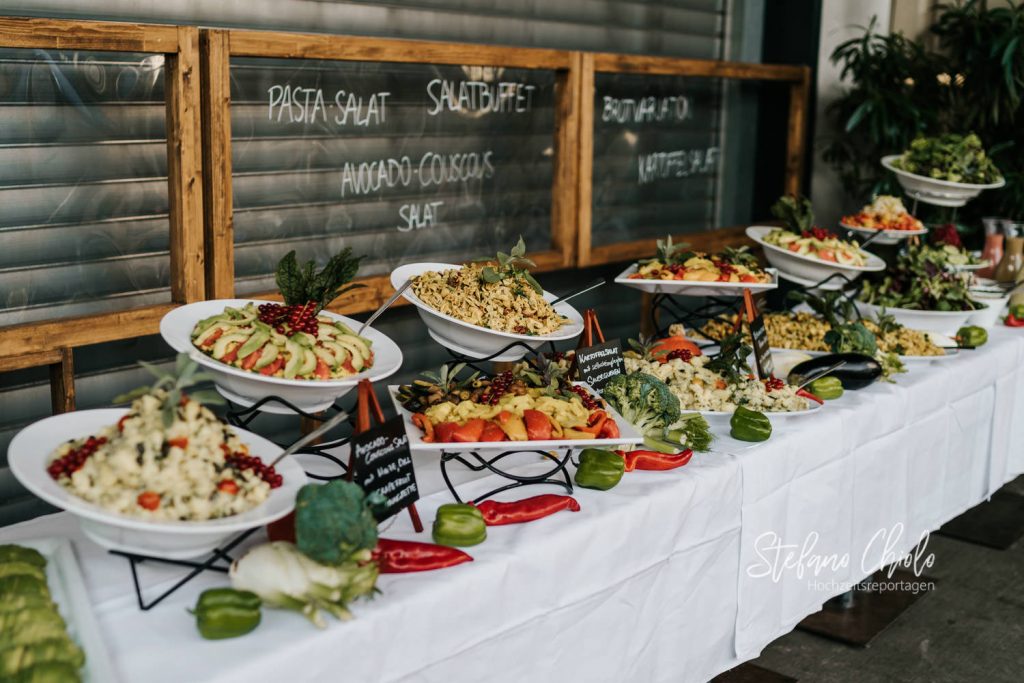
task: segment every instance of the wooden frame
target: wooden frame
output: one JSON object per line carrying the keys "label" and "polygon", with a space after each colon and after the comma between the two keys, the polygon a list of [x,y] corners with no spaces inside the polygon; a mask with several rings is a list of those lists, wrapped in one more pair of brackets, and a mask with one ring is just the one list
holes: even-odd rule
{"label": "wooden frame", "polygon": [[[530,254],[542,271],[568,267],[574,263],[576,239],[576,210],[579,80],[580,55],[569,51],[330,35],[274,33],[261,31],[208,29],[201,31],[200,42],[204,87],[203,110],[205,185],[206,294],[208,298],[230,298],[234,296],[234,257],[229,66],[231,57],[255,57],[459,65],[497,66],[555,70],[555,147],[551,220],[552,250]],[[351,313],[373,310],[394,292],[387,275],[359,279],[364,286],[339,299],[330,307],[334,312]],[[254,298],[279,298],[275,292],[253,294]]]}
{"label": "wooden frame", "polygon": [[[645,239],[594,247],[592,243],[592,197],[595,73],[627,73],[647,75],[686,76],[790,83],[784,192],[791,194],[799,193],[802,182],[806,137],[808,96],[810,87],[810,69],[805,66],[760,64],[604,53],[587,53],[583,54],[580,71],[579,142],[577,209],[577,265],[581,267],[632,260],[651,255],[656,247],[656,239]],[[681,235],[680,239],[696,247],[710,251],[745,243],[744,226]]]}
{"label": "wooden frame", "polygon": [[[37,358],[35,365],[48,364],[53,353],[79,346],[129,338],[156,332],[161,317],[176,304],[202,300],[204,296],[201,158],[199,154],[200,143],[198,43],[199,31],[193,27],[28,18],[0,18],[0,47],[159,53],[165,54],[166,121],[168,156],[168,185],[172,303],[82,317],[38,322],[0,328],[0,359]],[[64,370],[61,378],[67,384],[72,382],[70,370]],[[68,389],[73,406],[73,382]],[[71,368],[69,360],[63,367]]]}

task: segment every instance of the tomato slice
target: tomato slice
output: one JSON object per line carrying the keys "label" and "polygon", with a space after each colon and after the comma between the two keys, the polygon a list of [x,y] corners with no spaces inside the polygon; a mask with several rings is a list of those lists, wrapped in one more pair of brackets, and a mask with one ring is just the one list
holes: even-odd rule
{"label": "tomato slice", "polygon": [[259,372],[261,375],[268,376],[272,375],[282,368],[285,362],[279,355],[279,357],[266,366],[260,369]]}
{"label": "tomato slice", "polygon": [[551,438],[552,432],[552,425],[547,415],[537,410],[528,409],[523,411],[523,416],[526,426],[527,436],[528,440],[547,440]]}
{"label": "tomato slice", "polygon": [[236,495],[239,490],[237,483],[232,480],[224,480],[218,483],[217,489],[222,492],[231,495]]}
{"label": "tomato slice", "polygon": [[188,437],[180,437],[182,438],[168,439],[167,441],[168,445],[172,447],[177,447],[183,449],[187,448],[189,441]]}
{"label": "tomato slice", "polygon": [[453,441],[466,443],[467,442],[475,442],[479,441],[485,425],[483,418],[472,418],[464,424],[457,426],[452,435]]}
{"label": "tomato slice", "polygon": [[262,346],[244,358],[242,362],[242,369],[247,370],[251,370],[260,358],[262,351]]}
{"label": "tomato slice", "polygon": [[232,346],[225,354],[220,360],[225,363],[230,363],[234,362],[237,358],[237,352],[241,345],[241,343],[239,342],[232,345]]}
{"label": "tomato slice", "polygon": [[330,376],[330,369],[327,365],[322,359],[318,358],[314,374],[317,378],[322,379],[328,379]]}
{"label": "tomato slice", "polygon": [[218,329],[210,335],[202,344],[203,347],[211,347],[216,341],[223,333],[223,329]]}
{"label": "tomato slice", "polygon": [[434,426],[435,442],[450,442],[454,441],[454,431],[458,428],[458,424],[454,422],[443,422]]}
{"label": "tomato slice", "polygon": [[502,441],[506,439],[505,433],[497,423],[491,420],[487,420],[485,424],[479,439],[482,442],[493,442]]}

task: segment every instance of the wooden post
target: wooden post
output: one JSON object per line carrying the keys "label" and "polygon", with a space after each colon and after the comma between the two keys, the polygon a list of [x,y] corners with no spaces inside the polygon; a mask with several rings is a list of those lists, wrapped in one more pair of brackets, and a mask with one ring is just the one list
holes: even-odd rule
{"label": "wooden post", "polygon": [[175,303],[188,303],[203,300],[205,296],[204,277],[201,154],[201,134],[198,30],[193,27],[177,27],[178,51],[167,55],[165,67],[167,144],[168,148],[168,192],[170,227],[170,261],[172,298]]}
{"label": "wooden post", "polygon": [[72,349],[65,347],[60,350],[60,361],[49,366],[51,399],[52,412],[55,414],[75,411],[75,392],[73,358]]}
{"label": "wooden post", "polygon": [[552,248],[562,254],[562,267],[569,267],[574,263],[577,231],[577,208],[579,127],[581,73],[582,55],[573,53],[569,69],[557,72],[555,88],[555,150],[553,176],[551,225],[552,229]]}
{"label": "wooden post", "polygon": [[208,29],[200,31],[200,63],[203,83],[201,104],[203,139],[203,217],[204,229],[206,296],[210,298],[234,298],[234,256],[230,97],[230,55],[229,34],[226,30]]}
{"label": "wooden post", "polygon": [[801,192],[806,140],[807,113],[810,85],[810,71],[809,67],[803,67],[802,78],[797,82],[791,84],[789,90],[790,95],[787,137],[785,180],[784,188],[786,194],[797,196]]}
{"label": "wooden post", "polygon": [[593,54],[585,53],[580,56],[578,69],[580,73],[580,83],[578,95],[578,143],[576,203],[577,212],[576,219],[577,230],[576,263],[581,267],[591,264],[593,144],[595,78]]}

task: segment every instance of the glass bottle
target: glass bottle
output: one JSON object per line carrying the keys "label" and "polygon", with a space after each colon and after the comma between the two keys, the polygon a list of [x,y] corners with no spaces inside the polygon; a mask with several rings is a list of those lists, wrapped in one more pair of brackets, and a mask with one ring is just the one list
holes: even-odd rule
{"label": "glass bottle", "polygon": [[1007,237],[1005,241],[1005,249],[1003,257],[1000,261],[994,275],[994,279],[998,282],[1014,282],[1018,274],[1024,265],[1024,237]]}
{"label": "glass bottle", "polygon": [[995,233],[986,235],[981,257],[983,261],[987,261],[988,265],[984,268],[977,271],[977,276],[984,278],[992,278],[1003,256],[1004,237],[1002,234]]}

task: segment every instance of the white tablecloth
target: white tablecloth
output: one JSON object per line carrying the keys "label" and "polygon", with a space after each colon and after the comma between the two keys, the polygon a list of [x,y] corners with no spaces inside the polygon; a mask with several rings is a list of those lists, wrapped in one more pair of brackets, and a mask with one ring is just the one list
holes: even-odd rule
{"label": "white tablecloth", "polygon": [[[910,549],[920,536],[980,501],[1024,469],[1024,367],[1024,335],[996,329],[989,345],[952,362],[916,368],[896,385],[879,385],[844,396],[813,417],[789,419],[766,444],[746,448],[726,437],[719,442],[719,452],[697,456],[683,469],[662,473],[632,472],[611,492],[575,491],[583,509],[526,525],[491,528],[487,542],[470,550],[475,562],[439,572],[381,577],[382,596],[355,606],[356,619],[319,631],[296,615],[267,609],[260,629],[241,639],[211,642],[200,639],[186,610],[203,588],[226,583],[223,575],[206,574],[148,613],[137,610],[127,563],[85,540],[68,514],[52,515],[0,530],[0,541],[53,536],[71,537],[106,640],[124,682],[318,680],[386,681],[470,681],[475,680],[702,681],[750,657],[846,586]],[[852,556],[847,566],[799,576],[795,566],[767,576],[770,540],[802,546],[814,531],[819,537],[811,555]],[[416,465],[426,497],[418,505],[426,523],[449,495],[441,490],[434,461]],[[140,576],[149,597],[180,577],[180,569],[144,565]],[[902,535],[890,545],[894,556],[883,559],[876,533],[903,524]],[[386,536],[417,539],[403,515]],[[467,497],[491,487],[492,482],[477,478],[459,488]],[[537,490],[524,489],[503,497],[513,499]]]}

